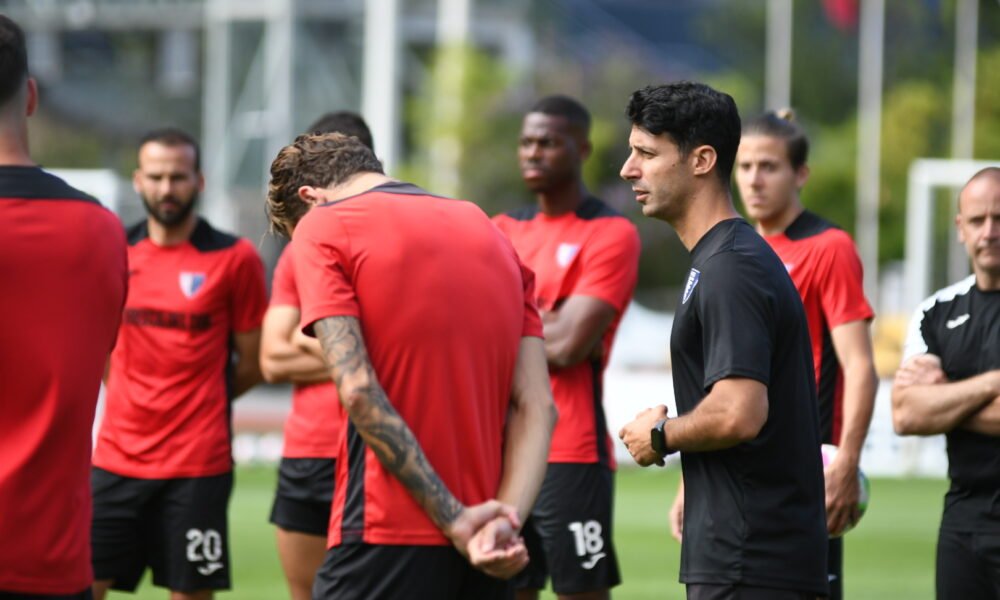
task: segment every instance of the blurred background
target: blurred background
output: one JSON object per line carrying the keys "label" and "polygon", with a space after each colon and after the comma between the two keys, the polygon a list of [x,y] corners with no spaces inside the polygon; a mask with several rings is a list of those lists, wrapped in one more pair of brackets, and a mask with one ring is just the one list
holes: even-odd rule
{"label": "blurred background", "polygon": [[[732,94],[745,118],[781,106],[793,106],[813,140],[812,177],[803,197],[807,205],[856,235],[871,282],[868,290],[883,314],[913,308],[902,284],[908,232],[934,246],[925,293],[968,272],[963,252],[948,240],[952,202],[933,202],[933,230],[927,234],[907,231],[908,176],[917,159],[1000,159],[1000,4],[995,0],[199,0],[0,0],[0,7],[29,33],[31,68],[41,87],[41,107],[31,129],[34,157],[48,168],[108,169],[123,183],[109,199],[127,222],[142,217],[141,206],[127,182],[134,165],[136,140],[151,127],[170,124],[188,129],[203,141],[207,185],[201,208],[217,224],[260,241],[266,263],[273,264],[275,243],[266,237],[262,206],[268,166],[276,151],[323,112],[342,108],[362,112],[374,129],[377,151],[389,172],[438,192],[470,198],[491,214],[531,200],[520,181],[514,154],[521,115],[537,97],[556,92],[578,96],[594,113],[594,155],[587,164],[587,182],[594,191],[631,216],[639,215],[630,192],[616,175],[628,149],[624,104],[637,86],[679,79],[698,79]],[[688,265],[674,234],[661,224],[636,218],[644,243],[639,302],[657,310],[671,310]],[[933,195],[952,200],[955,191],[939,183]]]}
{"label": "blurred background", "polygon": [[[639,288],[621,326],[606,379],[605,396],[609,427],[614,432],[644,406],[673,402],[667,343],[673,310],[689,266],[688,256],[668,225],[641,217],[629,188],[617,176],[628,149],[624,106],[633,89],[682,78],[703,81],[733,95],[745,119],[768,109],[792,106],[812,139],[811,178],[802,196],[805,205],[853,233],[865,265],[866,291],[878,313],[873,326],[881,387],[862,465],[873,477],[870,513],[848,542],[846,586],[850,598],[931,598],[935,538],[947,467],[942,438],[900,438],[891,431],[888,392],[909,315],[922,297],[969,272],[967,258],[954,237],[952,222],[958,186],[983,165],[1000,163],[1000,3],[996,0],[0,0],[0,10],[20,23],[29,35],[30,68],[41,86],[40,110],[29,126],[34,159],[103,200],[129,224],[145,216],[130,183],[138,139],[149,129],[165,125],[184,127],[201,140],[207,188],[200,209],[214,224],[252,239],[270,272],[284,242],[266,232],[263,204],[269,164],[277,151],[324,111],[360,111],[372,126],[377,153],[390,174],[440,193],[471,199],[491,214],[533,201],[520,180],[515,153],[522,115],[537,98],[554,92],[576,96],[592,111],[594,153],[585,166],[589,189],[633,219],[643,240]],[[283,597],[284,589],[267,520],[290,390],[281,386],[258,386],[233,409],[238,486],[232,504],[236,590],[223,596],[244,599]],[[618,477],[616,532],[625,583],[615,594],[625,598],[683,597],[676,578],[678,545],[669,539],[665,518],[679,475],[674,465],[665,472],[623,468]],[[162,598],[162,591],[145,585],[137,598]],[[632,463],[619,445],[621,464]]]}
{"label": "blurred background", "polygon": [[[866,290],[878,314],[874,327],[879,374],[892,376],[910,311],[932,291],[970,272],[952,225],[957,188],[975,170],[1000,158],[1000,1],[991,0],[1,0],[0,8],[28,31],[31,68],[41,87],[41,107],[30,126],[34,158],[109,203],[128,224],[145,216],[130,182],[138,139],[150,128],[176,124],[201,139],[207,186],[200,209],[215,224],[253,239],[270,271],[284,242],[267,233],[263,205],[269,165],[276,152],[323,112],[346,109],[361,112],[373,127],[376,151],[390,173],[439,193],[471,199],[491,214],[534,201],[522,184],[516,161],[517,138],[523,113],[539,96],[561,92],[579,98],[592,111],[594,153],[585,166],[588,187],[634,220],[643,241],[638,292],[620,332],[607,382],[610,426],[633,415],[633,407],[669,400],[669,318],[688,267],[688,257],[673,231],[663,223],[642,218],[629,188],[617,176],[627,152],[626,100],[638,86],[680,79],[701,80],[733,95],[745,119],[768,109],[792,106],[810,135],[812,176],[803,194],[804,204],[854,234],[865,268]],[[287,390],[262,388],[275,394],[261,403],[266,429],[287,410]],[[872,435],[897,450],[899,443],[888,428],[887,404],[881,400]]]}
{"label": "blurred background", "polygon": [[[923,296],[968,273],[967,259],[951,227],[957,188],[977,168],[1000,159],[1000,2],[991,0],[0,0],[0,8],[28,32],[31,69],[41,88],[40,110],[30,125],[34,158],[107,202],[129,223],[145,216],[130,183],[138,137],[151,128],[170,124],[189,130],[202,141],[207,188],[200,209],[213,223],[254,240],[270,272],[283,243],[266,232],[263,203],[269,165],[277,150],[326,110],[361,111],[373,128],[376,150],[389,173],[440,193],[471,199],[491,214],[533,201],[523,186],[515,159],[521,115],[539,96],[559,92],[580,98],[593,114],[594,153],[585,166],[590,189],[635,220],[644,244],[636,299],[623,324],[608,377],[608,408],[611,427],[634,414],[633,407],[669,400],[668,340],[670,316],[688,267],[688,257],[670,227],[641,217],[630,190],[617,176],[627,152],[626,100],[638,86],[680,79],[699,79],[733,95],[746,119],[768,109],[792,106],[812,139],[811,178],[803,194],[804,204],[854,234],[865,266],[866,290],[878,313],[874,328],[880,375],[891,378],[909,314]],[[287,390],[266,387],[243,404],[246,428],[273,429],[287,406]],[[887,428],[887,399],[882,395],[872,434],[897,453],[901,442]],[[943,473],[943,464],[915,457],[916,470]],[[894,471],[900,461],[894,453],[883,461]]]}

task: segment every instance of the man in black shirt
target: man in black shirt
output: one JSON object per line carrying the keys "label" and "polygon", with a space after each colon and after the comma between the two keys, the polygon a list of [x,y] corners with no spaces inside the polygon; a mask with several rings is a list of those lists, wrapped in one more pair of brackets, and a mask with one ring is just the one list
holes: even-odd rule
{"label": "man in black shirt", "polygon": [[960,193],[956,222],[959,240],[964,244],[971,259],[974,275],[936,292],[916,310],[907,334],[902,364],[895,377],[892,393],[893,419],[896,432],[902,435],[946,434],[951,485],[946,497],[937,550],[936,584],[938,600],[1000,598],[1000,452],[1000,168],[990,166],[973,176]]}
{"label": "man in black shirt", "polygon": [[668,418],[665,405],[648,409],[620,431],[620,436],[639,465],[662,464],[665,454],[681,450],[685,486],[685,510],[680,577],[689,599],[730,598],[804,599],[826,594],[826,525],[815,381],[806,319],[799,296],[782,263],[762,238],[735,212],[729,192],[729,180],[740,138],[740,119],[733,98],[702,84],[684,82],[641,89],[633,94],[626,112],[633,125],[629,140],[631,153],[620,174],[631,183],[645,215],[669,222],[691,254],[692,266],[673,324],[671,350],[675,396],[680,417]]}

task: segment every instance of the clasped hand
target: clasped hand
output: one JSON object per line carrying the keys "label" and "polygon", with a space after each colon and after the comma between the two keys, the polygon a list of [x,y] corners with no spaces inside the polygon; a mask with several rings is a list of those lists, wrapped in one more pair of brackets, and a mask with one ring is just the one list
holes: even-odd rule
{"label": "clasped hand", "polygon": [[503,504],[496,500],[491,500],[481,504],[464,508],[445,532],[456,548],[476,568],[493,577],[501,579],[510,579],[528,565],[529,557],[523,538],[519,534],[521,523],[516,508]]}

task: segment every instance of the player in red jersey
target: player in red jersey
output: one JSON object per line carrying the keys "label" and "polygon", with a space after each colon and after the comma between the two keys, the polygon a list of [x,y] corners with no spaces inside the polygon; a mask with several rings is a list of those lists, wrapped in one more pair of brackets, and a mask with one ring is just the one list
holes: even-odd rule
{"label": "player in red jersey", "polygon": [[165,129],[151,132],[141,142],[133,182],[145,205],[149,217],[128,230],[130,287],[117,344],[110,362],[106,408],[94,453],[92,482],[94,498],[93,544],[96,598],[103,598],[108,588],[133,591],[147,566],[152,568],[154,585],[170,588],[174,600],[211,598],[214,590],[230,588],[226,511],[232,486],[230,401],[261,380],[258,357],[261,321],[266,305],[263,265],[251,243],[218,231],[194,213],[194,205],[203,186],[197,142],[181,130]]}
{"label": "player in red jersey", "polygon": [[[755,222],[758,231],[783,261],[802,299],[806,311],[814,357],[822,441],[840,447],[826,474],[826,501],[828,530],[834,537],[859,518],[857,504],[859,493],[857,473],[862,449],[869,427],[878,385],[869,330],[873,312],[864,295],[862,265],[849,234],[804,208],[799,195],[809,176],[807,136],[789,111],[767,113],[745,124],[736,162],[736,179],[746,212]],[[830,598],[836,600],[843,596],[842,538],[831,538],[829,553]]]}
{"label": "player in red jersey", "polygon": [[34,80],[29,77],[24,33],[16,23],[0,14],[0,224],[0,272],[3,278],[0,312],[5,318],[0,331],[0,397],[4,412],[0,428],[0,597],[83,600],[91,597],[89,456],[91,452],[91,430],[105,361],[114,344],[128,285],[126,243],[119,219],[94,199],[39,168],[29,155],[27,118],[35,111],[38,95]]}
{"label": "player in red jersey", "polygon": [[537,301],[543,316],[546,354],[554,398],[560,417],[555,429],[546,477],[537,504],[523,532],[533,561],[516,579],[519,599],[535,598],[551,572],[554,590],[562,598],[605,598],[620,579],[612,537],[612,522],[614,457],[602,405],[603,373],[619,321],[631,298],[636,284],[640,246],[637,230],[628,219],[588,193],[582,178],[582,163],[590,154],[589,132],[590,115],[580,103],[563,95],[541,98],[524,117],[518,153],[523,179],[538,201],[534,205],[495,217],[496,224],[507,234],[521,258],[536,274]]}
{"label": "player in red jersey", "polygon": [[[313,578],[323,560],[333,492],[337,449],[343,415],[318,342],[299,332],[300,310],[299,295],[294,275],[293,248],[287,245],[274,271],[270,304],[263,321],[261,348],[261,367],[264,377],[270,382],[290,382],[294,384],[292,407],[284,428],[284,446],[279,472],[279,481],[270,521],[276,525],[278,552],[293,600],[310,600]],[[372,148],[371,132],[361,116],[347,111],[324,114],[306,130],[315,133],[340,132],[357,138],[368,147]]]}
{"label": "player in red jersey", "polygon": [[281,151],[272,165],[267,210],[276,230],[294,230],[295,276],[299,286],[304,332],[318,336],[341,402],[350,419],[341,438],[327,556],[313,587],[314,598],[501,598],[510,590],[505,582],[474,570],[466,560],[495,577],[509,577],[524,566],[528,554],[515,529],[530,510],[542,480],[554,413],[544,362],[540,320],[534,305],[533,278],[507,241],[475,204],[431,195],[415,186],[386,178],[374,154],[355,138],[331,134],[302,136]]}

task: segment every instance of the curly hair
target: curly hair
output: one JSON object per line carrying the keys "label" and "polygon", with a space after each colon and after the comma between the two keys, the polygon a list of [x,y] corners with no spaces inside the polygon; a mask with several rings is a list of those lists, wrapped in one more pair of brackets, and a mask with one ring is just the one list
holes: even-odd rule
{"label": "curly hair", "polygon": [[281,149],[271,165],[266,205],[268,217],[272,231],[287,235],[310,207],[298,195],[299,187],[306,186],[325,188],[343,183],[354,175],[367,172],[383,173],[383,167],[371,150],[356,138],[339,133],[307,134],[298,136],[293,143]]}
{"label": "curly hair", "polygon": [[654,135],[667,134],[685,156],[699,145],[711,145],[717,153],[717,174],[721,182],[728,187],[737,149],[740,141],[741,125],[737,107],[731,96],[700,83],[682,81],[658,86],[648,86],[633,93],[625,112],[633,125],[641,128]]}

